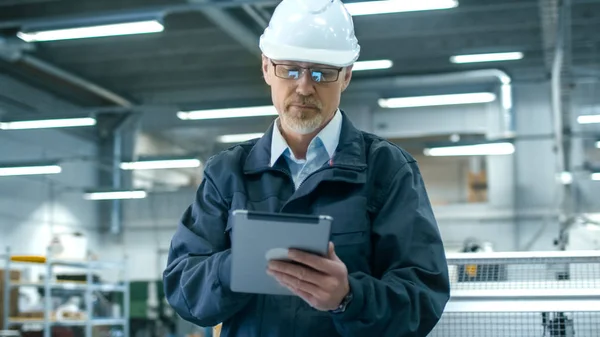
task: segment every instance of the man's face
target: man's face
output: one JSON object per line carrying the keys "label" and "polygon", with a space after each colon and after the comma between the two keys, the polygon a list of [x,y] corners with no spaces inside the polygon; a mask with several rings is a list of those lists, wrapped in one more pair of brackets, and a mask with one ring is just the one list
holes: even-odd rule
{"label": "man's face", "polygon": [[315,131],[328,122],[339,106],[341,93],[347,88],[351,78],[351,67],[337,68],[331,66],[289,61],[273,61],[263,56],[262,61],[262,68],[265,81],[271,88],[272,101],[280,116],[281,121],[287,129],[299,134],[309,134]]}

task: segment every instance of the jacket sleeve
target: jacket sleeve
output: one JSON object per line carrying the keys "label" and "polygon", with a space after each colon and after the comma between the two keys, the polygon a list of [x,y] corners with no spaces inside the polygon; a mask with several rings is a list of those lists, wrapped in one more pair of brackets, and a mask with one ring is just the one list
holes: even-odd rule
{"label": "jacket sleeve", "polygon": [[250,300],[252,295],[232,292],[229,287],[230,281],[230,244],[228,235],[226,231],[226,225],[229,212],[227,204],[224,200],[208,174],[206,173],[197,191],[194,202],[184,213],[171,242],[166,269],[163,274],[164,287],[167,301],[182,318],[200,326],[208,327],[213,326],[225,321],[243,308]]}
{"label": "jacket sleeve", "polygon": [[373,264],[372,276],[359,272],[349,274],[349,282],[353,297],[345,312],[340,314],[332,314],[338,331],[345,336],[423,337],[429,334],[439,320],[449,298],[449,278],[445,253],[437,225],[423,181],[416,162],[409,162],[402,167],[387,185],[390,189],[378,195],[385,199],[372,224]]}

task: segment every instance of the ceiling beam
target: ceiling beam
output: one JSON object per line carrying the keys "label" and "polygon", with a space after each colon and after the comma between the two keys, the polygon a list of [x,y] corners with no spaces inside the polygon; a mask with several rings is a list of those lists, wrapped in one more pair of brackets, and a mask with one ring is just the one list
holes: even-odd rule
{"label": "ceiling beam", "polygon": [[145,18],[155,16],[164,16],[168,14],[187,12],[209,8],[218,8],[222,9],[229,8],[238,8],[244,4],[259,5],[276,5],[280,0],[221,0],[219,1],[196,1],[187,3],[139,7],[134,9],[119,9],[118,5],[113,9],[99,10],[85,15],[71,14],[50,17],[20,18],[0,22],[0,29],[17,29],[21,27],[37,27],[50,26],[67,22],[88,22],[119,21],[138,18]]}
{"label": "ceiling beam", "polygon": [[[256,57],[261,57],[262,54],[258,45],[259,41],[259,36],[248,27],[234,17],[224,9],[210,6],[206,6],[199,10],[206,15],[211,22],[219,27],[236,41],[243,46]],[[208,0],[188,0],[191,4],[214,3]]]}
{"label": "ceiling beam", "polygon": [[110,102],[116,106],[128,108],[133,106],[134,103],[116,93],[110,90],[69,72],[43,60],[27,54],[23,51],[33,49],[31,45],[0,38],[0,59],[11,64],[15,67],[26,67],[32,69],[45,75],[59,80],[96,96]]}

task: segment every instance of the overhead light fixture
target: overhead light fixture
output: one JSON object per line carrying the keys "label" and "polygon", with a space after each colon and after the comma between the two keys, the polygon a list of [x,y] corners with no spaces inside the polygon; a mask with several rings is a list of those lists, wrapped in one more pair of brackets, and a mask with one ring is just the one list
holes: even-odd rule
{"label": "overhead light fixture", "polygon": [[599,141],[598,142],[597,141],[595,145],[596,147],[596,148],[600,149],[600,141]]}
{"label": "overhead light fixture", "polygon": [[424,0],[414,1],[392,0],[384,0],[382,1],[370,1],[349,3],[345,4],[346,9],[352,16],[381,14],[405,12],[422,11],[448,9],[454,8],[458,6],[458,1],[454,0]]}
{"label": "overhead light fixture", "polygon": [[591,175],[591,179],[595,181],[600,181],[600,173],[594,173]]}
{"label": "overhead light fixture", "polygon": [[116,191],[94,192],[89,192],[84,194],[84,198],[88,200],[111,200],[134,199],[142,199],[147,197],[147,192],[140,190],[133,190],[131,191]]}
{"label": "overhead light fixture", "polygon": [[61,173],[62,169],[59,165],[40,165],[38,166],[18,166],[4,167],[0,167],[0,176],[11,176],[34,175],[41,175],[56,174]]}
{"label": "overhead light fixture", "polygon": [[561,172],[557,177],[557,179],[561,184],[566,185],[572,184],[573,180],[573,175],[569,172]]}
{"label": "overhead light fixture", "polygon": [[504,61],[521,60],[525,55],[521,52],[508,52],[504,53],[494,53],[482,54],[460,55],[452,56],[449,60],[453,63],[461,64],[466,63],[495,62]]}
{"label": "overhead light fixture", "polygon": [[59,119],[37,120],[20,121],[4,122],[0,122],[0,129],[5,130],[39,129],[46,128],[62,128],[75,127],[92,126],[96,124],[96,119],[88,117],[84,118],[73,118]]}
{"label": "overhead light fixture", "polygon": [[248,133],[244,134],[238,134],[222,135],[218,137],[217,136],[217,141],[221,143],[239,143],[247,141],[253,139],[257,138],[261,138],[264,134],[265,133]]}
{"label": "overhead light fixture", "polygon": [[197,159],[175,159],[171,160],[150,160],[146,161],[126,162],[122,162],[119,167],[124,170],[143,170],[166,169],[193,168],[200,167],[201,161]]}
{"label": "overhead light fixture", "polygon": [[394,63],[390,60],[371,60],[369,61],[359,61],[354,63],[352,70],[353,72],[358,71],[375,70],[384,69],[388,69],[392,67]]}
{"label": "overhead light fixture", "polygon": [[182,111],[177,113],[178,118],[182,120],[197,120],[216,119],[231,118],[252,117],[278,115],[277,111],[274,106],[258,106],[254,107],[232,108],[219,109],[199,110],[186,112]]}
{"label": "overhead light fixture", "polygon": [[448,105],[469,104],[486,103],[493,102],[496,98],[496,94],[483,92],[481,93],[453,94],[447,95],[424,96],[412,97],[404,97],[383,99],[379,99],[378,102],[379,106],[383,108],[404,108],[415,107],[438,106]]}
{"label": "overhead light fixture", "polygon": [[471,156],[504,155],[514,154],[515,149],[513,143],[504,142],[502,143],[491,143],[468,145],[441,147],[428,148],[423,151],[426,156]]}
{"label": "overhead light fixture", "polygon": [[577,120],[579,124],[589,124],[600,123],[600,114],[598,115],[586,115],[578,116],[578,118]]}
{"label": "overhead light fixture", "polygon": [[145,21],[111,24],[62,29],[34,31],[35,32],[20,32],[16,35],[25,42],[36,42],[62,40],[101,37],[154,33],[161,32],[165,29],[161,23],[155,20]]}

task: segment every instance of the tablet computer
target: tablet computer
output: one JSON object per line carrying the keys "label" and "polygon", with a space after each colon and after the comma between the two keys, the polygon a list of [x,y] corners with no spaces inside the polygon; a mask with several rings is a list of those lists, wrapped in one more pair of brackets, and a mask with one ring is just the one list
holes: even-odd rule
{"label": "tablet computer", "polygon": [[237,292],[278,295],[294,295],[287,288],[281,285],[271,276],[266,273],[270,259],[281,260],[287,260],[288,249],[293,248],[323,256],[327,256],[331,229],[333,219],[328,216],[321,216],[258,212],[243,210],[235,210],[232,214],[233,218],[232,231],[231,290]]}

